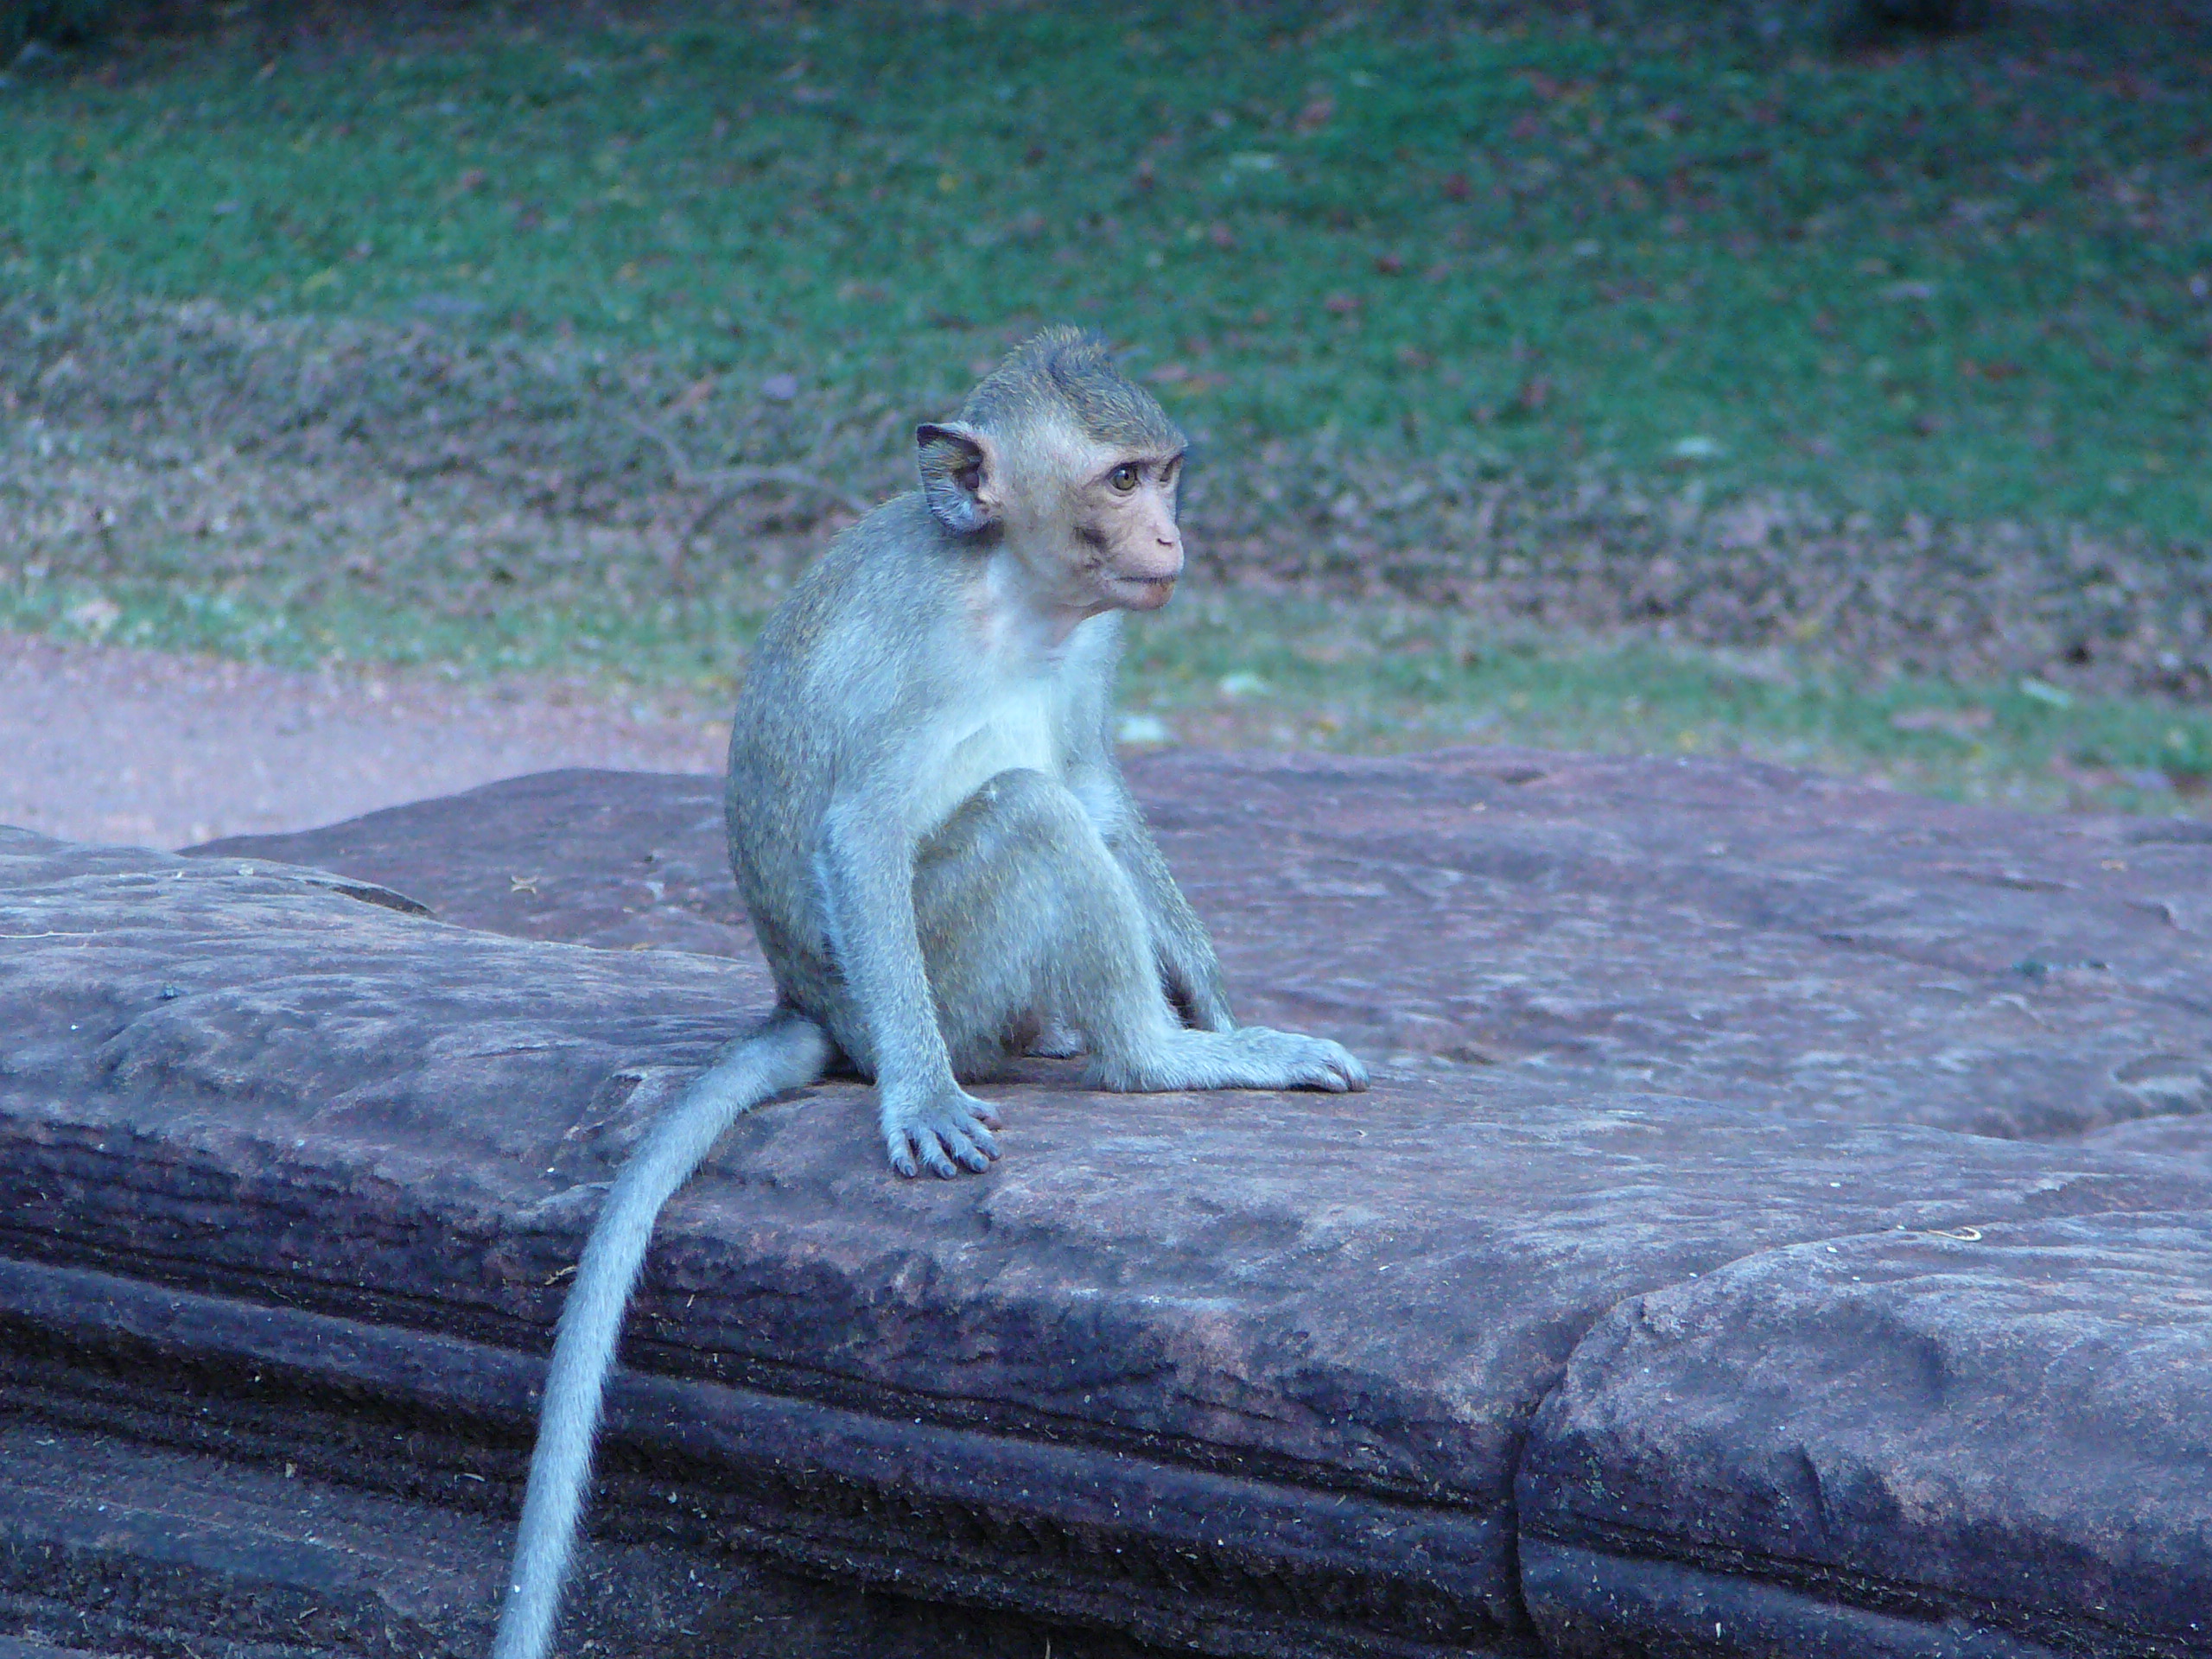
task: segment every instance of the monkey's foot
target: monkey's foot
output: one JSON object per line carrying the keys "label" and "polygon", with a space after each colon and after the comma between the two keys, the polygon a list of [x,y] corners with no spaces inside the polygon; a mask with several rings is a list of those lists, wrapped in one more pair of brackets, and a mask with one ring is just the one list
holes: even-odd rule
{"label": "monkey's foot", "polygon": [[1362,1091],[1368,1088],[1369,1077],[1363,1064],[1351,1052],[1333,1040],[1256,1027],[1244,1027],[1230,1033],[1230,1040],[1252,1049],[1266,1065],[1279,1069],[1280,1080],[1260,1086],[1320,1090],[1332,1092]]}
{"label": "monkey's foot", "polygon": [[988,1104],[952,1085],[941,1091],[909,1101],[884,1100],[883,1126],[890,1166],[901,1175],[914,1178],[923,1167],[940,1178],[951,1179],[958,1173],[958,1166],[982,1173],[1000,1154],[992,1131],[1002,1126]]}
{"label": "monkey's foot", "polygon": [[1332,1092],[1361,1091],[1368,1086],[1367,1070],[1355,1056],[1334,1041],[1255,1026],[1220,1033],[1179,1030],[1154,1052],[1115,1061],[1102,1058],[1094,1068],[1094,1080],[1099,1087],[1128,1092],[1150,1092],[1200,1089],[1312,1089]]}

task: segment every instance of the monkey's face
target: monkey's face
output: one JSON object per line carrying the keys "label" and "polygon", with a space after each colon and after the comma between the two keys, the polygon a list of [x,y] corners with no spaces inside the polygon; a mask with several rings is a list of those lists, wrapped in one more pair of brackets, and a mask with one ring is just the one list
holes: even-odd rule
{"label": "monkey's face", "polygon": [[1168,602],[1183,568],[1184,550],[1177,515],[1182,454],[1135,454],[1101,449],[1071,494],[1068,514],[1072,569],[1083,578],[1100,607],[1151,611]]}
{"label": "monkey's face", "polygon": [[1179,440],[1150,446],[1111,443],[1090,435],[1072,419],[1045,419],[1004,435],[953,423],[919,428],[921,476],[931,511],[946,529],[966,537],[991,532],[990,543],[1011,553],[1026,569],[1033,593],[1052,610],[1088,616],[1113,609],[1150,611],[1166,604],[1184,566],[1184,548],[1176,513],[1184,452]]}
{"label": "monkey's face", "polygon": [[1176,513],[1183,454],[1179,444],[1150,447],[1102,441],[1071,421],[1039,423],[1019,452],[1008,454],[1008,480],[1024,486],[1006,505],[1009,544],[1060,607],[1090,615],[1109,609],[1150,611],[1166,604],[1184,566],[1184,548]]}

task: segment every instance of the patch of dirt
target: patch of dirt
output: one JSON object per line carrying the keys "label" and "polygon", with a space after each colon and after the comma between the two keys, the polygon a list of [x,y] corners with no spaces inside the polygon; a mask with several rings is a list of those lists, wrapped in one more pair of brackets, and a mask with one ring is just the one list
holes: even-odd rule
{"label": "patch of dirt", "polygon": [[434,674],[315,674],[130,649],[69,645],[0,632],[0,822],[73,840],[173,848],[230,835],[298,830],[534,771],[570,766],[710,772],[721,770],[728,734],[725,713],[658,694],[651,700],[557,680],[463,686]]}

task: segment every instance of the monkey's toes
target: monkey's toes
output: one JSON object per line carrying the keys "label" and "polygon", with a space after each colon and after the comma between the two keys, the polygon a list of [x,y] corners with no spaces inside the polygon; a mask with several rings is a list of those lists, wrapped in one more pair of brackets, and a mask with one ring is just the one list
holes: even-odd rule
{"label": "monkey's toes", "polygon": [[1332,1040],[1257,1027],[1239,1027],[1229,1040],[1248,1056],[1243,1081],[1227,1086],[1281,1089],[1307,1089],[1332,1092],[1359,1091],[1367,1088],[1368,1077],[1363,1065],[1349,1051]]}
{"label": "monkey's toes", "polygon": [[1335,1086],[1346,1091],[1363,1092],[1369,1087],[1369,1075],[1363,1063],[1354,1054],[1332,1042],[1330,1046],[1334,1052],[1332,1059],[1332,1067],[1338,1082]]}
{"label": "monkey's toes", "polygon": [[1330,1092],[1363,1092],[1368,1086],[1368,1075],[1363,1064],[1341,1045],[1325,1039],[1299,1038],[1302,1048],[1296,1063],[1296,1075],[1290,1085]]}

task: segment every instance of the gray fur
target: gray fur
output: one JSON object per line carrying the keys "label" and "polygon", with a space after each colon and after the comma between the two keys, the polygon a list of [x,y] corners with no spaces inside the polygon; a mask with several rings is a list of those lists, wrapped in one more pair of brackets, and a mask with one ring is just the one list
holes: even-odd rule
{"label": "gray fur", "polygon": [[1050,404],[1057,403],[1072,413],[1085,431],[1106,442],[1133,449],[1182,450],[1187,442],[1153,397],[1122,377],[1114,366],[1105,343],[1094,334],[1064,325],[1045,329],[1015,349],[974,389],[961,410],[961,421],[973,426],[997,431],[1033,423]]}
{"label": "gray fur", "polygon": [[738,1116],[777,1094],[819,1078],[830,1054],[827,1044],[811,1022],[779,1014],[752,1036],[740,1040],[660,1118],[613,1183],[585,1247],[563,1314],[546,1381],[540,1426],[493,1659],[540,1659],[550,1645],[588,1473],[607,1371],[619,1342],[621,1323],[659,1211]]}
{"label": "gray fur", "polygon": [[1332,1041],[1234,1024],[1209,936],[1176,886],[1116,768],[1107,729],[1122,610],[1164,603],[1182,563],[1173,500],[1183,439],[1150,397],[1114,372],[1095,340],[1052,329],[1012,354],[970,397],[960,422],[918,432],[922,490],[886,503],[837,539],[763,631],[734,718],[727,801],[733,868],[779,993],[777,1014],[688,1090],[621,1174],[587,1245],[558,1335],[495,1659],[543,1659],[586,1485],[603,1387],[656,1215],[737,1114],[817,1076],[834,1054],[875,1082],[889,1162],[903,1175],[984,1170],[999,1154],[991,1109],[963,1089],[1026,1052],[1086,1054],[1090,1083],[1112,1090],[1365,1087],[1360,1062]]}

